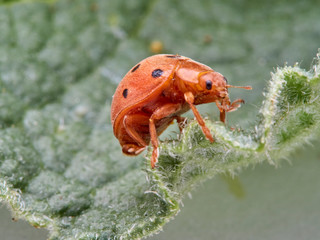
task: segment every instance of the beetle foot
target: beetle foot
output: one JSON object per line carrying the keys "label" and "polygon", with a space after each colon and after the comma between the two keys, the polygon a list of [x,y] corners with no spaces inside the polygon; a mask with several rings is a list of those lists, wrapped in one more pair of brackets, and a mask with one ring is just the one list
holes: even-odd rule
{"label": "beetle foot", "polygon": [[236,110],[242,105],[240,104],[244,104],[246,102],[242,99],[238,99],[236,100],[230,104],[229,109],[228,107],[227,112],[231,112]]}
{"label": "beetle foot", "polygon": [[208,140],[209,140],[212,144],[214,141],[213,137],[209,129],[205,126],[202,128],[202,130]]}
{"label": "beetle foot", "polygon": [[143,146],[140,146],[132,144],[125,144],[127,145],[123,145],[122,150],[124,154],[134,156],[139,154],[147,147]]}
{"label": "beetle foot", "polygon": [[159,148],[154,148],[152,154],[150,162],[152,170],[153,169],[154,169],[156,165],[156,164],[158,161],[159,152]]}

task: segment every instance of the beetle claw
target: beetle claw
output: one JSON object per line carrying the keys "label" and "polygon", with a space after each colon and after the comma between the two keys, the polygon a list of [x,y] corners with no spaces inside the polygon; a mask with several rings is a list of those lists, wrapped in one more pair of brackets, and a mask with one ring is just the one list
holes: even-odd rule
{"label": "beetle claw", "polygon": [[125,144],[127,145],[123,145],[122,150],[124,154],[132,156],[137,155],[147,148],[144,146],[140,146],[132,144]]}
{"label": "beetle claw", "polygon": [[135,151],[136,156],[137,155],[141,153],[141,152],[145,150],[145,146],[144,148],[141,148]]}
{"label": "beetle claw", "polygon": [[134,152],[134,148],[130,148],[126,151],[129,153],[133,153]]}

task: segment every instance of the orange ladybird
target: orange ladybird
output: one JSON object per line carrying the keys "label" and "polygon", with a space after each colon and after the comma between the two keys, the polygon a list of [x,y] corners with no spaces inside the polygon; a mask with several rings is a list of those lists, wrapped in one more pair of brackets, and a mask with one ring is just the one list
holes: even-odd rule
{"label": "orange ladybird", "polygon": [[[153,149],[151,160],[151,167],[154,168],[158,158],[159,153],[158,144],[158,136],[176,119],[179,124],[185,119],[181,115],[191,109],[204,134],[209,141],[214,142],[213,138],[203,119],[199,113],[195,105],[206,103],[215,102],[220,112],[220,120],[225,123],[225,113],[236,110],[244,101],[240,99],[230,102],[228,94],[228,88],[235,86],[228,85],[227,79],[224,76],[205,65],[195,61],[189,58],[177,55],[159,54],[146,58],[132,68],[124,77],[117,88],[112,100],[111,111],[111,118],[114,134],[122,147],[123,153],[131,156],[140,154],[151,142]],[[251,87],[238,87],[251,90]]]}

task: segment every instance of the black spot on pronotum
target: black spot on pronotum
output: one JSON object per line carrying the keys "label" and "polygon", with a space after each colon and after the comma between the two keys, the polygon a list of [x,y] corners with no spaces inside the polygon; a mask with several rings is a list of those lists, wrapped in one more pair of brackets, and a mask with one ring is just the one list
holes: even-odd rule
{"label": "black spot on pronotum", "polygon": [[178,55],[166,55],[167,58],[180,58],[182,56]]}
{"label": "black spot on pronotum", "polygon": [[211,90],[212,88],[212,81],[210,80],[206,80],[206,88],[207,90]]}
{"label": "black spot on pronotum", "polygon": [[140,66],[140,64],[137,64],[131,71],[131,72],[135,72]]}
{"label": "black spot on pronotum", "polygon": [[226,77],[223,77],[226,83],[228,83],[228,81]]}
{"label": "black spot on pronotum", "polygon": [[163,70],[159,69],[155,69],[152,73],[152,77],[154,78],[158,78],[159,77],[163,74]]}
{"label": "black spot on pronotum", "polygon": [[124,89],[122,94],[124,98],[127,98],[128,93],[128,89]]}

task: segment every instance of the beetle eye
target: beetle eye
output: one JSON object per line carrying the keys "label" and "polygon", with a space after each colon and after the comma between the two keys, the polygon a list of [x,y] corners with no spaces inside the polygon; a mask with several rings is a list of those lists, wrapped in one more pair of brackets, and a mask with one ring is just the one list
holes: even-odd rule
{"label": "beetle eye", "polygon": [[207,90],[211,90],[212,88],[212,82],[210,80],[206,80],[206,88]]}

